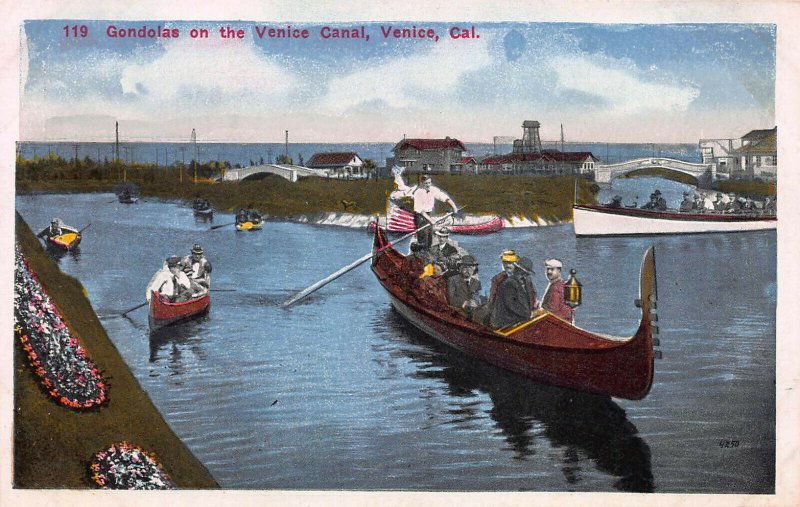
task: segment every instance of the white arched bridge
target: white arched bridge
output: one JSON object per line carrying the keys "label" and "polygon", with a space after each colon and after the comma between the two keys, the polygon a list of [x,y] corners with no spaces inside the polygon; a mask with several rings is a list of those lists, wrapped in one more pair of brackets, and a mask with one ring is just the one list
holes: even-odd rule
{"label": "white arched bridge", "polygon": [[270,174],[274,174],[284,178],[292,182],[296,182],[298,178],[307,176],[324,177],[328,176],[327,172],[306,168],[308,167],[284,164],[263,164],[241,168],[227,169],[222,177],[222,181],[241,181],[250,178],[254,178]]}
{"label": "white arched bridge", "polygon": [[663,169],[690,175],[697,179],[704,177],[710,178],[712,180],[716,180],[716,165],[712,164],[704,164],[692,163],[680,160],[668,158],[643,158],[615,164],[601,165],[595,165],[595,181],[599,183],[610,183],[613,179],[626,174],[647,169]]}

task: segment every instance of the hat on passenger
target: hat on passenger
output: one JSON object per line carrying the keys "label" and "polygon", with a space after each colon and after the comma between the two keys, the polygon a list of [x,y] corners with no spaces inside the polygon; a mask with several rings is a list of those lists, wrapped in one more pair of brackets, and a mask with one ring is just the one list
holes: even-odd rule
{"label": "hat on passenger", "polygon": [[563,265],[561,261],[558,259],[553,258],[551,259],[547,259],[544,263],[545,267],[548,268],[557,268],[561,269]]}
{"label": "hat on passenger", "polygon": [[422,182],[431,181],[431,177],[429,175],[425,174],[421,176],[420,181]]}
{"label": "hat on passenger", "polygon": [[661,191],[658,189],[656,189],[653,193],[652,195],[657,195],[655,196],[661,195]]}
{"label": "hat on passenger", "polygon": [[501,261],[504,262],[509,262],[513,263],[518,261],[519,257],[515,251],[511,250],[504,250],[501,254]]}
{"label": "hat on passenger", "polygon": [[477,266],[478,264],[476,260],[473,256],[469,255],[464,255],[458,263],[459,268],[460,267],[465,266]]}
{"label": "hat on passenger", "polygon": [[438,236],[445,237],[449,236],[449,235],[451,231],[449,227],[442,227],[439,229],[434,230],[434,234]]}
{"label": "hat on passenger", "polygon": [[516,264],[517,268],[518,267],[528,274],[533,274],[533,263],[531,259],[527,257],[522,257]]}
{"label": "hat on passenger", "polygon": [[191,250],[192,254],[203,254],[204,252],[202,248],[199,244],[194,244]]}
{"label": "hat on passenger", "polygon": [[173,267],[177,266],[180,262],[180,257],[176,256],[171,256],[166,259],[166,260],[168,267]]}

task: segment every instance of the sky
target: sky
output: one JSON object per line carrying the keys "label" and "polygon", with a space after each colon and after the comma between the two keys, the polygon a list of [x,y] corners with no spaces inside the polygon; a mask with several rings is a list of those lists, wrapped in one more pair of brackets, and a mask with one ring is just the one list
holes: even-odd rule
{"label": "sky", "polygon": [[[369,40],[321,38],[323,23],[301,23],[291,27],[308,30],[308,39],[259,38],[255,27],[285,28],[287,24],[252,22],[89,21],[35,20],[22,25],[20,140],[113,141],[115,121],[119,121],[122,141],[189,141],[192,129],[196,129],[198,142],[283,142],[286,129],[292,142],[395,142],[405,137],[457,138],[467,142],[491,142],[494,136],[520,137],[524,120],[539,120],[542,140],[558,140],[562,124],[566,142],[696,142],[701,138],[737,138],[754,129],[771,128],[775,125],[776,28],[765,24],[626,24],[389,22],[333,24],[328,27],[369,34]],[[178,38],[123,38],[110,36],[114,29],[179,29]],[[432,29],[440,39],[384,37],[382,28]],[[219,29],[228,26],[245,34],[241,39],[220,38]],[[451,38],[453,27],[470,32],[473,25],[478,38]],[[207,28],[209,38],[191,38],[190,30]],[[68,28],[86,25],[86,38]]]}

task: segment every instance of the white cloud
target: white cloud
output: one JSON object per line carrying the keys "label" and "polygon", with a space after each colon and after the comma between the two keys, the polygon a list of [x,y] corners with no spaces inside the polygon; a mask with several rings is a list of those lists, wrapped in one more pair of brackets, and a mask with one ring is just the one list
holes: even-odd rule
{"label": "white cloud", "polygon": [[322,100],[322,107],[332,113],[342,112],[370,101],[382,101],[391,108],[430,107],[431,103],[438,103],[450,97],[456,86],[465,74],[488,67],[492,62],[486,39],[475,39],[467,42],[444,39],[436,43],[430,51],[398,58],[388,59],[382,62],[343,76],[333,76],[329,81],[327,94]]}
{"label": "white cloud", "polygon": [[655,83],[642,80],[633,66],[626,68],[614,61],[596,61],[586,56],[565,56],[552,59],[550,65],[557,75],[559,86],[565,89],[578,91],[601,98],[609,104],[612,113],[623,115],[638,114],[650,111],[686,111],[692,102],[699,94],[699,90],[692,86],[686,86]]}
{"label": "white cloud", "polygon": [[254,97],[262,97],[289,92],[297,81],[285,67],[260,55],[251,41],[229,40],[206,40],[180,39],[165,45],[165,52],[154,60],[143,63],[130,63],[123,68],[120,81],[123,93],[161,100],[176,99],[187,93],[216,91],[225,95],[250,95]]}

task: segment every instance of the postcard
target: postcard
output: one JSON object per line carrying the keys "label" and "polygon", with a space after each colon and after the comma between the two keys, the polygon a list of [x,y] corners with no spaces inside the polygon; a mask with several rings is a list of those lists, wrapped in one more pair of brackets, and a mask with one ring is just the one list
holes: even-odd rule
{"label": "postcard", "polygon": [[152,490],[179,503],[372,504],[450,503],[700,504],[789,505],[797,501],[796,447],[797,399],[791,314],[797,277],[792,264],[797,119],[796,4],[776,1],[744,6],[734,2],[673,3],[577,2],[524,5],[392,4],[243,4],[231,10],[185,4],[90,7],[81,3],[19,7],[6,23],[6,66],[19,69],[5,87],[4,182],[9,289],[4,314],[14,337],[5,357],[3,497],[33,504],[144,501],[134,490]]}

